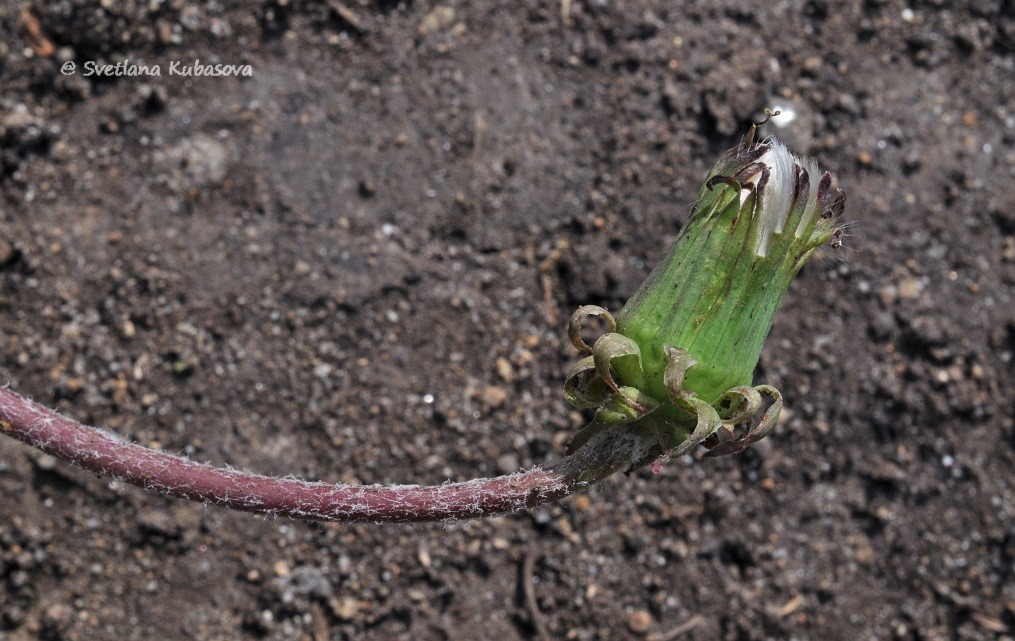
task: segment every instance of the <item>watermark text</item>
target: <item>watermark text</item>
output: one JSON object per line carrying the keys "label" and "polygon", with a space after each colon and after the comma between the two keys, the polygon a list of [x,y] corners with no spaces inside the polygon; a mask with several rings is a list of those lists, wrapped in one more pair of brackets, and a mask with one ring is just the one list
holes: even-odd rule
{"label": "watermark text", "polygon": [[247,64],[202,63],[200,59],[185,60],[174,60],[167,63],[139,63],[126,59],[113,64],[108,64],[90,60],[79,64],[73,61],[64,62],[59,69],[63,75],[73,75],[79,73],[84,77],[155,77],[170,76],[193,77],[253,77],[253,67]]}

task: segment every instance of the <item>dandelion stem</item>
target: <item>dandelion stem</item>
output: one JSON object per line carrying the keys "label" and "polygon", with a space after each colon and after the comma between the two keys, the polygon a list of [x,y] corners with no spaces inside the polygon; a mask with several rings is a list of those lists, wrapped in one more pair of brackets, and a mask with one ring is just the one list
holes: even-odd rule
{"label": "dandelion stem", "polygon": [[348,522],[419,522],[477,518],[505,514],[532,507],[585,490],[614,473],[626,469],[645,452],[645,443],[633,433],[618,433],[588,444],[552,467],[532,469],[505,476],[431,486],[399,485],[345,485],[262,476],[247,472],[216,467],[121,440],[113,434],[74,421],[6,389],[0,387],[0,431],[61,460],[148,490],[173,497],[251,512],[309,520]]}

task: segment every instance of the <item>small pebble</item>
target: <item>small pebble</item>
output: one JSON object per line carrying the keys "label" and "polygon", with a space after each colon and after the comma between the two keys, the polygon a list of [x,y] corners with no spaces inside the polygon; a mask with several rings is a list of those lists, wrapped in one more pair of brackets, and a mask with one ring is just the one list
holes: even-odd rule
{"label": "small pebble", "polygon": [[919,278],[908,277],[901,280],[898,285],[898,292],[900,297],[904,299],[911,300],[916,299],[920,294],[924,287],[923,283]]}
{"label": "small pebble", "polygon": [[508,453],[497,458],[497,468],[501,474],[510,474],[519,471],[520,464],[516,455]]}
{"label": "small pebble", "polygon": [[423,35],[448,28],[454,23],[456,13],[453,8],[445,6],[438,6],[425,16],[418,29],[418,32]]}
{"label": "small pebble", "polygon": [[349,597],[345,597],[331,602],[331,609],[335,617],[342,621],[350,621],[355,619],[360,609],[360,604],[356,599]]}
{"label": "small pebble", "polygon": [[652,617],[650,613],[643,610],[636,610],[628,614],[627,619],[627,625],[630,631],[636,634],[643,635],[647,633],[651,627],[652,623]]}
{"label": "small pebble", "polygon": [[580,511],[584,511],[588,510],[591,505],[591,500],[587,494],[580,494],[572,501],[572,505],[576,510]]}
{"label": "small pebble", "polygon": [[12,261],[16,255],[16,251],[12,244],[4,240],[0,239],[0,265],[5,264]]}
{"label": "small pebble", "polygon": [[510,362],[504,357],[499,357],[496,361],[496,370],[499,377],[506,382],[512,382],[515,377],[513,368]]}
{"label": "small pebble", "polygon": [[508,398],[508,393],[502,388],[494,386],[488,386],[481,393],[481,399],[484,405],[489,409],[498,408],[504,405]]}

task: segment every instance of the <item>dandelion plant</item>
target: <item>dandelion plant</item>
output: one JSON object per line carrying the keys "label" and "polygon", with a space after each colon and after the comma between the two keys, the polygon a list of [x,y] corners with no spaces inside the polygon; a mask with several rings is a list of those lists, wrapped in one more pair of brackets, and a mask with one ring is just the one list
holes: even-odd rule
{"label": "dandelion plant", "polygon": [[[768,434],[776,423],[784,399],[773,386],[752,385],[753,372],[780,301],[793,279],[818,246],[839,246],[842,232],[837,222],[845,204],[842,192],[831,188],[831,175],[819,173],[815,161],[798,158],[777,140],[756,141],[754,126],[741,144],[722,155],[710,172],[684,228],[659,265],[615,317],[599,306],[582,306],[568,324],[571,341],[585,356],[572,368],[564,384],[565,397],[575,406],[595,412],[588,425],[577,433],[559,463],[500,477],[431,486],[344,485],[265,476],[203,464],[128,442],[106,431],[86,426],[0,387],[0,431],[55,457],[88,470],[171,496],[254,512],[309,520],[395,522],[428,521],[489,516],[528,508],[584,490],[614,474],[652,465],[654,469],[701,444],[713,455],[733,454]],[[582,337],[583,322],[591,316],[603,317],[609,330],[590,345]]]}

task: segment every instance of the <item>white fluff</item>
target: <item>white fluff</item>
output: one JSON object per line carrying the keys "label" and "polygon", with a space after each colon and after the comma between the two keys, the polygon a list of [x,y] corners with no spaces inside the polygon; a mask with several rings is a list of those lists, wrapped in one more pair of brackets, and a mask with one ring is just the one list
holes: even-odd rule
{"label": "white fluff", "polygon": [[783,233],[787,221],[790,216],[793,205],[793,194],[798,168],[801,165],[808,173],[809,190],[802,219],[796,229],[792,230],[796,237],[801,237],[815,215],[817,199],[817,184],[820,178],[817,163],[812,159],[803,159],[796,156],[783,144],[771,138],[768,144],[769,148],[759,160],[769,169],[769,179],[762,193],[761,217],[755,251],[757,256],[765,256],[770,246],[773,235]]}

